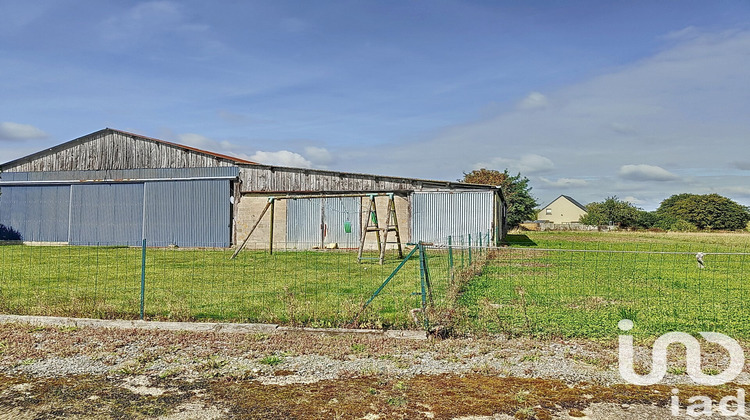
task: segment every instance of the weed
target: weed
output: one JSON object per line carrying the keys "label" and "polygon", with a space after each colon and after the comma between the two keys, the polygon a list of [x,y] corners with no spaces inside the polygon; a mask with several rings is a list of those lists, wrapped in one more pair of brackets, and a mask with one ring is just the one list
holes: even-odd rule
{"label": "weed", "polygon": [[276,355],[269,355],[259,360],[259,363],[270,366],[275,366],[280,364],[284,361],[283,357]]}
{"label": "weed", "polygon": [[687,372],[685,367],[677,366],[670,366],[667,370],[668,373],[676,375],[683,375]]}
{"label": "weed", "polygon": [[522,403],[526,402],[530,394],[530,391],[523,389],[517,392],[514,396],[514,398],[518,403]]}
{"label": "weed", "polygon": [[178,367],[172,367],[161,371],[157,376],[161,379],[165,379],[167,378],[176,376],[180,374],[183,370],[182,368]]}
{"label": "weed", "polygon": [[221,357],[215,356],[210,356],[199,365],[198,369],[203,371],[218,370],[226,366],[229,362],[225,359]]}
{"label": "weed", "polygon": [[125,375],[139,375],[144,372],[144,368],[141,364],[134,361],[130,361],[122,365],[116,372]]}
{"label": "weed", "polygon": [[409,387],[402,381],[398,381],[393,387],[394,390],[399,391],[403,391],[407,389]]}
{"label": "weed", "polygon": [[522,356],[521,361],[522,362],[535,362],[539,360],[539,355],[533,354],[526,354]]}

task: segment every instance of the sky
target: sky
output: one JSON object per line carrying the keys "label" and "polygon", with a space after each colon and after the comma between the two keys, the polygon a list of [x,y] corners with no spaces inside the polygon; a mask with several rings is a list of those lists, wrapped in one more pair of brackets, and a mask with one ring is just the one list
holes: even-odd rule
{"label": "sky", "polygon": [[700,1],[587,1],[305,0],[232,1],[0,0],[0,162],[6,162],[108,127],[275,165],[452,181],[475,169],[488,168],[526,176],[540,207],[564,193],[584,204],[616,196],[646,210],[655,210],[664,199],[676,193],[719,194],[750,206],[750,2],[744,0]]}

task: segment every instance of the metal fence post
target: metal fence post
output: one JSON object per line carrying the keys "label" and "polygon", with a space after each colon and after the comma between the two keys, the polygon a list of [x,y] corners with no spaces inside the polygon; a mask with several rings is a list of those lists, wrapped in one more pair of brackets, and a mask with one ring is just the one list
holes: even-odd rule
{"label": "metal fence post", "polygon": [[449,265],[449,269],[453,269],[453,256],[452,241],[452,237],[448,235],[448,255]]}
{"label": "metal fence post", "polygon": [[142,241],[142,250],[141,273],[141,279],[140,302],[140,319],[144,321],[144,309],[145,287],[146,260],[146,241],[145,237]]}
{"label": "metal fence post", "polygon": [[429,330],[429,322],[427,310],[427,301],[428,297],[432,306],[434,307],[434,302],[432,296],[432,291],[429,276],[429,270],[427,266],[427,261],[425,247],[421,242],[417,245],[419,249],[420,275],[421,295],[421,305],[424,322],[424,326],[425,330]]}
{"label": "metal fence post", "polygon": [[472,247],[471,234],[468,234],[468,263],[470,267],[472,263]]}

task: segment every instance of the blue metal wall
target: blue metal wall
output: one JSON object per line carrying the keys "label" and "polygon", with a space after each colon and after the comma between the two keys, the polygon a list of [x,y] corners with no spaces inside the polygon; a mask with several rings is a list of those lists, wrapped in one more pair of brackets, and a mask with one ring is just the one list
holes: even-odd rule
{"label": "blue metal wall", "polygon": [[493,191],[482,192],[417,192],[412,195],[412,242],[420,241],[446,244],[449,236],[455,241],[462,236],[466,241],[467,235],[487,234],[493,230],[494,205],[495,201]]}
{"label": "blue metal wall", "polygon": [[[342,248],[355,248],[359,246],[360,234],[360,217],[361,197],[328,197],[326,198],[304,198],[287,200],[287,246],[295,248],[305,249],[335,243]],[[348,223],[351,231],[347,233],[345,227]]]}
{"label": "blue metal wall", "polygon": [[228,247],[230,243],[230,189],[228,180],[194,180],[190,181],[179,181],[149,182],[145,184],[145,222],[144,233],[149,245],[158,246],[176,245],[182,247]]}
{"label": "blue metal wall", "polygon": [[141,243],[143,219],[143,199],[144,183],[124,183],[122,184],[90,184],[72,185],[71,200],[70,234],[68,242],[74,245],[137,245]]}
{"label": "blue metal wall", "polygon": [[[336,243],[342,248],[355,248],[359,246],[360,238],[360,211],[362,198],[356,197],[340,197],[338,198],[326,198],[324,205],[324,221],[325,243]],[[347,223],[350,225],[350,233],[345,232],[345,227]]]}
{"label": "blue metal wall", "polygon": [[68,232],[70,193],[70,186],[15,186],[2,188],[0,198],[0,223],[20,233],[23,240],[38,242],[66,242],[68,238]]}
{"label": "blue metal wall", "polygon": [[[19,232],[24,241],[41,242],[66,242],[76,245],[140,245],[144,236],[150,246],[176,245],[182,247],[228,247],[230,243],[230,177],[237,176],[238,168],[162,169],[113,171],[95,171],[32,173],[3,173],[0,200],[0,223]],[[79,180],[103,180],[126,179],[128,182],[79,182]],[[220,177],[223,179],[201,179],[201,177]]]}

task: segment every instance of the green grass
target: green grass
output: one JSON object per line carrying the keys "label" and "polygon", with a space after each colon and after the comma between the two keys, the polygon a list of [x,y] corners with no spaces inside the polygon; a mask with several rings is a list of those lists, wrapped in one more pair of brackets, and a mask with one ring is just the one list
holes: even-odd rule
{"label": "green grass", "polygon": [[[745,297],[750,296],[749,257],[750,234],[721,233],[532,232],[508,236],[509,246],[488,252],[457,247],[427,250],[430,287],[423,298],[437,310],[428,312],[431,326],[439,325],[450,332],[497,333],[516,335],[614,338],[618,335],[617,322],[625,317],[636,322],[632,334],[651,337],[669,331],[714,331],[745,338],[750,338],[750,305]],[[384,266],[370,260],[359,264],[353,251],[278,251],[271,255],[264,251],[244,251],[231,261],[232,250],[147,249],[144,313],[147,319],[274,323],[320,327],[347,327],[365,302],[401,262],[391,250]],[[49,247],[0,245],[0,313],[131,319],[139,318],[141,282],[141,249],[123,247]],[[410,310],[422,307],[419,263],[416,253],[359,317],[359,328],[420,328],[424,314]],[[705,252],[706,269],[698,269],[695,252]]]}
{"label": "green grass", "polygon": [[[246,322],[264,322],[323,327],[343,326],[349,323],[365,302],[401,261],[389,254],[383,267],[374,262],[358,263],[356,252],[332,251],[278,251],[271,255],[264,251],[244,251],[231,261],[232,250],[147,249],[145,279],[145,315],[147,319],[170,320],[204,320]],[[83,247],[49,247],[0,245],[0,311],[6,313],[132,319],[139,318],[141,282],[141,248]],[[359,318],[361,327],[407,327],[410,323],[409,310],[418,306],[419,271],[417,258],[412,258]]]}
{"label": "green grass", "polygon": [[[633,319],[636,327],[630,332],[638,336],[652,336],[671,331],[697,332],[702,331],[715,331],[746,338],[750,336],[750,304],[746,301],[750,293],[750,278],[745,274],[750,266],[750,256],[735,254],[746,252],[750,241],[749,234],[709,234],[538,232],[509,236],[511,246],[492,253],[480,274],[472,279],[460,299],[468,311],[473,328],[493,332],[541,336],[586,337],[616,337],[620,332],[616,323],[623,318]],[[706,269],[700,269],[696,263],[695,252],[705,252]]]}

